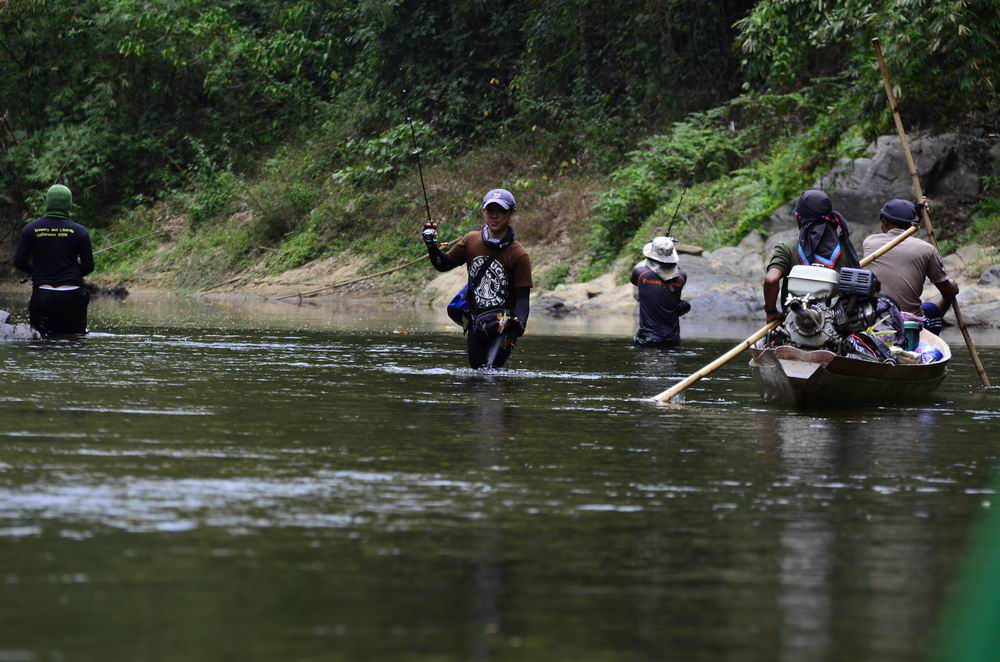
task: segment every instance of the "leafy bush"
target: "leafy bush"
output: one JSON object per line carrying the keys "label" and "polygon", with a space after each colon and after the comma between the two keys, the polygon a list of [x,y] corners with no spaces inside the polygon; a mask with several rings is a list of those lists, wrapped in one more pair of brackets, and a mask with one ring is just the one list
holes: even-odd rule
{"label": "leafy bush", "polygon": [[1000,69],[1000,17],[995,0],[964,0],[960,2],[943,2],[936,0],[852,0],[832,3],[825,0],[800,0],[793,2],[762,0],[745,17],[736,22],[746,76],[745,89],[758,86],[779,91],[797,88],[816,75],[841,75],[856,81],[852,93],[864,115],[888,122],[879,67],[872,66],[875,59],[871,43],[872,37],[884,37],[883,49],[899,101],[906,106],[907,117],[920,123],[945,120],[968,109],[996,108],[997,73]]}
{"label": "leafy bush", "polygon": [[570,265],[565,263],[551,266],[543,272],[538,279],[538,287],[539,291],[546,291],[551,290],[566,281],[570,273]]}
{"label": "leafy bush", "polygon": [[[424,164],[443,153],[443,148],[435,145],[436,139],[432,127],[426,123],[415,121],[412,125],[412,134],[409,123],[396,124],[373,139],[352,138],[346,142],[344,158],[350,163],[332,174],[330,179],[344,186],[378,188],[386,186],[402,173],[407,172],[422,155]],[[412,149],[415,142],[419,151]]]}
{"label": "leafy bush", "polygon": [[293,235],[280,246],[279,257],[270,263],[270,273],[275,274],[302,266],[314,260],[327,256],[327,247],[323,244],[315,233],[310,231],[303,231]]}
{"label": "leafy bush", "polygon": [[189,210],[189,225],[195,229],[212,221],[220,219],[225,211],[229,208],[235,197],[238,181],[234,174],[228,171],[223,171],[210,178],[205,179],[190,203]]}
{"label": "leafy bush", "polygon": [[693,114],[686,122],[676,123],[669,134],[651,137],[641,144],[644,149],[630,153],[630,165],[611,173],[612,189],[599,195],[591,232],[587,239],[587,249],[593,267],[586,273],[595,273],[594,269],[606,267],[645,222],[690,183],[715,179],[727,173],[738,165],[743,148],[738,134],[720,126],[718,113]]}

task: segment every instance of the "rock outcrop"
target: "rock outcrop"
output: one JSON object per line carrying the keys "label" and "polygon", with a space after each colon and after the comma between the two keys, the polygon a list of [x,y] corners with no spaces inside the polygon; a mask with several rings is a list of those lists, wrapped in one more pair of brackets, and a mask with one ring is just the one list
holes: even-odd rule
{"label": "rock outcrop", "polygon": [[9,313],[0,309],[0,341],[9,340],[31,340],[40,338],[40,335],[26,323],[9,324]]}
{"label": "rock outcrop", "polygon": [[[761,285],[766,262],[775,244],[796,238],[792,200],[779,208],[765,225],[764,234],[753,231],[736,246],[681,255],[680,266],[689,276],[684,292],[692,307],[685,320],[708,322],[718,320],[764,318]],[[870,146],[866,157],[843,161],[813,185],[829,193],[836,209],[848,219],[852,241],[861,257],[864,237],[880,231],[878,213],[885,201],[894,198],[913,199],[912,183],[897,136],[883,136]],[[957,133],[911,140],[910,147],[921,181],[922,190],[932,199],[932,212],[935,224],[966,223],[979,194],[979,173],[975,170],[969,150]],[[971,326],[1000,326],[1000,253],[994,248],[967,246],[945,257],[946,270],[961,286],[959,300],[966,322]],[[561,285],[548,292],[536,292],[532,310],[555,317],[590,314],[634,314],[635,308],[631,285],[621,285],[609,274],[590,282]],[[936,288],[927,282],[924,297],[934,296]],[[954,323],[953,312],[947,316]]]}

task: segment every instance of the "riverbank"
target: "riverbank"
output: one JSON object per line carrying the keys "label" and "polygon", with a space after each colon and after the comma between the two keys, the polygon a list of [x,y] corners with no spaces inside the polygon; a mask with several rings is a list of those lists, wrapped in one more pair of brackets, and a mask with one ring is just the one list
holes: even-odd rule
{"label": "riverbank", "polygon": [[[331,260],[316,263],[275,276],[222,287],[192,295],[209,299],[246,298],[250,300],[297,302],[329,302],[347,299],[393,306],[422,306],[442,310],[464,283],[466,277],[463,268],[435,275],[425,282],[407,282],[385,276],[358,281],[357,266]],[[691,303],[691,311],[685,318],[685,323],[704,324],[725,321],[764,320],[761,280],[767,258],[776,243],[791,239],[795,231],[787,230],[773,235],[766,240],[755,230],[736,246],[707,251],[691,246],[681,246],[680,267],[689,277],[683,294]],[[548,289],[536,286],[532,296],[532,315],[560,319],[585,319],[622,318],[630,321],[635,309],[631,284],[621,282],[618,270],[586,282],[563,283]],[[970,244],[943,258],[947,272],[960,283],[959,301],[967,324],[974,327],[1000,327],[1000,262],[996,248]],[[546,253],[547,247],[541,243],[527,246],[532,255]],[[405,269],[431,271],[428,263],[420,261]],[[937,289],[928,283],[923,297],[932,297]],[[856,239],[861,240],[869,232],[859,232]],[[953,312],[948,314],[949,321],[954,322]]]}
{"label": "riverbank", "polygon": [[[554,318],[631,319],[635,306],[630,285],[625,280],[632,265],[641,259],[639,238],[603,275],[585,281],[588,231],[606,181],[572,180],[537,191],[528,186],[514,227],[531,256],[534,279],[532,316]],[[238,273],[222,274],[216,283],[191,294],[204,298],[237,297],[296,302],[349,299],[393,306],[424,306],[441,311],[466,280],[462,269],[438,275],[425,259],[409,252],[391,262],[370,253],[345,252],[272,275],[267,251],[259,263]],[[949,237],[944,243],[946,271],[959,282],[961,307],[968,325],[983,328],[1000,325],[1000,250],[994,245],[969,244],[949,251],[965,233],[981,192],[979,172],[1000,158],[1000,149],[994,149],[982,163],[958,133],[913,137],[912,146],[919,172],[926,172],[924,189],[932,192],[932,209],[939,240]],[[760,230],[749,231],[737,245],[708,250],[682,244],[701,240],[694,228],[708,227],[731,212],[704,206],[707,192],[694,188],[675,228],[681,254],[680,266],[690,277],[683,293],[693,306],[684,321],[689,324],[711,324],[725,320],[764,322],[761,279],[774,244],[795,238],[792,200],[778,207]],[[849,219],[852,241],[861,256],[863,238],[878,231],[878,210],[886,199],[910,197],[911,182],[898,137],[880,136],[856,159],[843,159],[812,184],[829,193],[836,209]],[[130,271],[125,286],[134,289],[177,288],[179,270],[172,262],[159,263],[155,256]],[[173,216],[169,240],[157,253],[181,252],[189,224]],[[670,215],[642,231],[642,241],[666,232],[677,217]],[[460,179],[451,179],[454,190],[431,192],[456,201],[463,198]],[[118,284],[112,275],[97,277],[105,287]],[[379,239],[379,243],[398,243],[400,237]],[[929,283],[924,298],[937,292]],[[461,231],[454,231],[446,238],[455,239]],[[415,231],[411,241],[420,241]]]}

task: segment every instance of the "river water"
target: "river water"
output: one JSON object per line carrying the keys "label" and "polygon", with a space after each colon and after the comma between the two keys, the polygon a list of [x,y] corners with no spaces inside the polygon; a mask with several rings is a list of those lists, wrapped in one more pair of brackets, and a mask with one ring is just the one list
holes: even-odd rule
{"label": "river water", "polygon": [[[633,349],[628,320],[593,323],[534,320],[507,370],[487,375],[466,370],[463,340],[442,316],[425,311],[135,297],[123,303],[95,300],[86,340],[0,343],[0,661],[69,660],[621,661],[646,660],[908,661],[923,658],[934,637],[977,520],[996,501],[993,482],[1000,444],[1000,390],[983,391],[958,334],[946,335],[954,349],[953,370],[932,401],[918,406],[799,412],[763,405],[742,356],[686,391],[677,405],[657,406],[646,400],[715,358],[757,327],[687,327],[679,352]],[[979,342],[986,369],[1000,383],[1000,341]],[[23,301],[8,297],[0,307],[23,311]]]}

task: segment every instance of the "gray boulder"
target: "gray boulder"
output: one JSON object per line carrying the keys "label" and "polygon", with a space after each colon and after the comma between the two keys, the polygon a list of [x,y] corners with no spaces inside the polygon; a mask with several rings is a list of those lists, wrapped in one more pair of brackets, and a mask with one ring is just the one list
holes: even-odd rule
{"label": "gray boulder", "polygon": [[31,340],[38,339],[41,337],[28,323],[20,323],[12,324],[8,323],[10,315],[7,311],[0,310],[0,340]]}
{"label": "gray boulder", "polygon": [[[968,327],[1000,327],[1000,291],[996,288],[990,288],[975,285],[962,288],[957,299],[960,305],[963,318]],[[945,315],[945,319],[953,324],[958,324],[952,309]]]}
{"label": "gray boulder", "polygon": [[977,283],[979,286],[986,287],[1000,287],[1000,265],[994,265],[984,270]]}
{"label": "gray boulder", "polygon": [[[860,255],[863,238],[879,229],[878,212],[886,201],[893,198],[915,199],[912,182],[899,139],[895,136],[881,136],[868,148],[869,156],[853,159],[845,159],[815,182],[814,187],[828,192],[835,208],[848,220],[852,241]],[[950,133],[918,138],[910,140],[910,149],[921,183],[922,191],[934,200],[937,215],[968,220],[968,206],[977,199],[979,191],[979,177],[958,134]],[[779,208],[764,226],[769,235],[794,227],[794,199]]]}
{"label": "gray boulder", "polygon": [[763,299],[759,288],[755,288],[747,284],[743,284],[722,290],[712,290],[688,299],[691,305],[691,310],[685,318],[694,321],[717,320],[744,320],[762,317]]}
{"label": "gray boulder", "polygon": [[562,317],[579,312],[577,307],[567,303],[565,299],[552,295],[540,295],[532,304],[533,312],[540,312],[546,315],[557,318]]}

